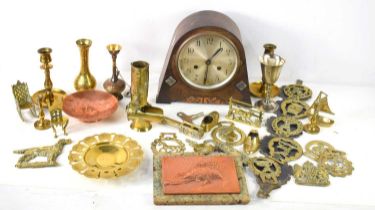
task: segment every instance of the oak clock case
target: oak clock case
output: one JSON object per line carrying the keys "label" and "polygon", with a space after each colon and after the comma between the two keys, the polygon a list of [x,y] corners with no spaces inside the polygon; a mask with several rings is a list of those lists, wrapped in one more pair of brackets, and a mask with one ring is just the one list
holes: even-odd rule
{"label": "oak clock case", "polygon": [[250,103],[250,95],[247,90],[248,80],[245,54],[241,41],[239,29],[231,19],[223,14],[212,11],[202,11],[193,14],[184,19],[177,27],[170,46],[163,69],[159,82],[159,88],[156,101],[159,103],[183,102],[194,103],[227,104],[230,97]]}

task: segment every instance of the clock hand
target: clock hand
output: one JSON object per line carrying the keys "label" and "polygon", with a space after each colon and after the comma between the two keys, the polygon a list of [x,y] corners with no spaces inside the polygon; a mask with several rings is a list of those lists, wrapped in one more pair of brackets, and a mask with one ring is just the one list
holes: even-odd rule
{"label": "clock hand", "polygon": [[219,49],[215,51],[215,52],[210,58],[206,60],[205,65],[206,63],[206,69],[203,83],[206,84],[208,75],[209,64],[210,66],[212,59],[218,55],[219,53],[223,51],[223,48],[219,48]]}
{"label": "clock hand", "polygon": [[210,60],[211,63],[211,60],[215,57],[221,52],[223,51],[223,48],[219,48],[219,49],[215,51],[215,53],[207,60]]}
{"label": "clock hand", "polygon": [[208,73],[209,64],[210,63],[206,62],[206,68],[204,78],[204,82],[203,80],[204,85],[205,85],[207,81]]}

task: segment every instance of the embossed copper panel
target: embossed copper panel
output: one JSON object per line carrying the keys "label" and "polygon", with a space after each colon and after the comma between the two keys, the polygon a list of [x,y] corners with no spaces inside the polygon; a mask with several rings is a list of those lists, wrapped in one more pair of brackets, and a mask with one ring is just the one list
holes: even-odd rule
{"label": "embossed copper panel", "polygon": [[240,193],[240,189],[234,159],[231,157],[211,156],[191,156],[187,157],[181,156],[177,156],[173,157],[162,157],[162,181],[164,194],[209,194]]}

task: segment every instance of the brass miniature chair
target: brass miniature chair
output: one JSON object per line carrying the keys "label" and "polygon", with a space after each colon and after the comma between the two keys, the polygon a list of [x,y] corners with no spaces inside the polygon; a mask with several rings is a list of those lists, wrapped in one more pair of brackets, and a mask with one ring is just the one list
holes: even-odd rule
{"label": "brass miniature chair", "polygon": [[61,126],[61,127],[63,131],[65,136],[67,135],[66,128],[69,122],[69,120],[68,118],[63,116],[62,111],[61,109],[57,108],[55,109],[50,110],[51,124],[53,126],[51,126],[55,135],[55,139],[56,138],[58,137],[57,132],[57,127]]}
{"label": "brass miniature chair", "polygon": [[20,83],[19,79],[15,85],[12,85],[12,89],[16,104],[17,111],[22,121],[25,121],[21,110],[26,109],[30,109],[31,112],[34,117],[37,117],[36,109],[35,108],[35,104],[33,104],[32,99],[30,95],[27,83],[21,82]]}

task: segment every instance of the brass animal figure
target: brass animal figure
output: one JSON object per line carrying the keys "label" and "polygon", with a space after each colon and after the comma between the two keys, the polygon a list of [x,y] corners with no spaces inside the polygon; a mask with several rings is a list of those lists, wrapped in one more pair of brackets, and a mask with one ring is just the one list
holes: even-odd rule
{"label": "brass animal figure", "polygon": [[[36,168],[47,167],[56,166],[58,165],[57,161],[57,157],[61,154],[64,146],[73,142],[69,139],[60,139],[56,144],[49,146],[37,147],[20,150],[15,150],[14,153],[17,154],[22,154],[22,155],[19,159],[15,167],[20,168]],[[32,160],[38,157],[46,157],[48,161],[29,162]]]}

